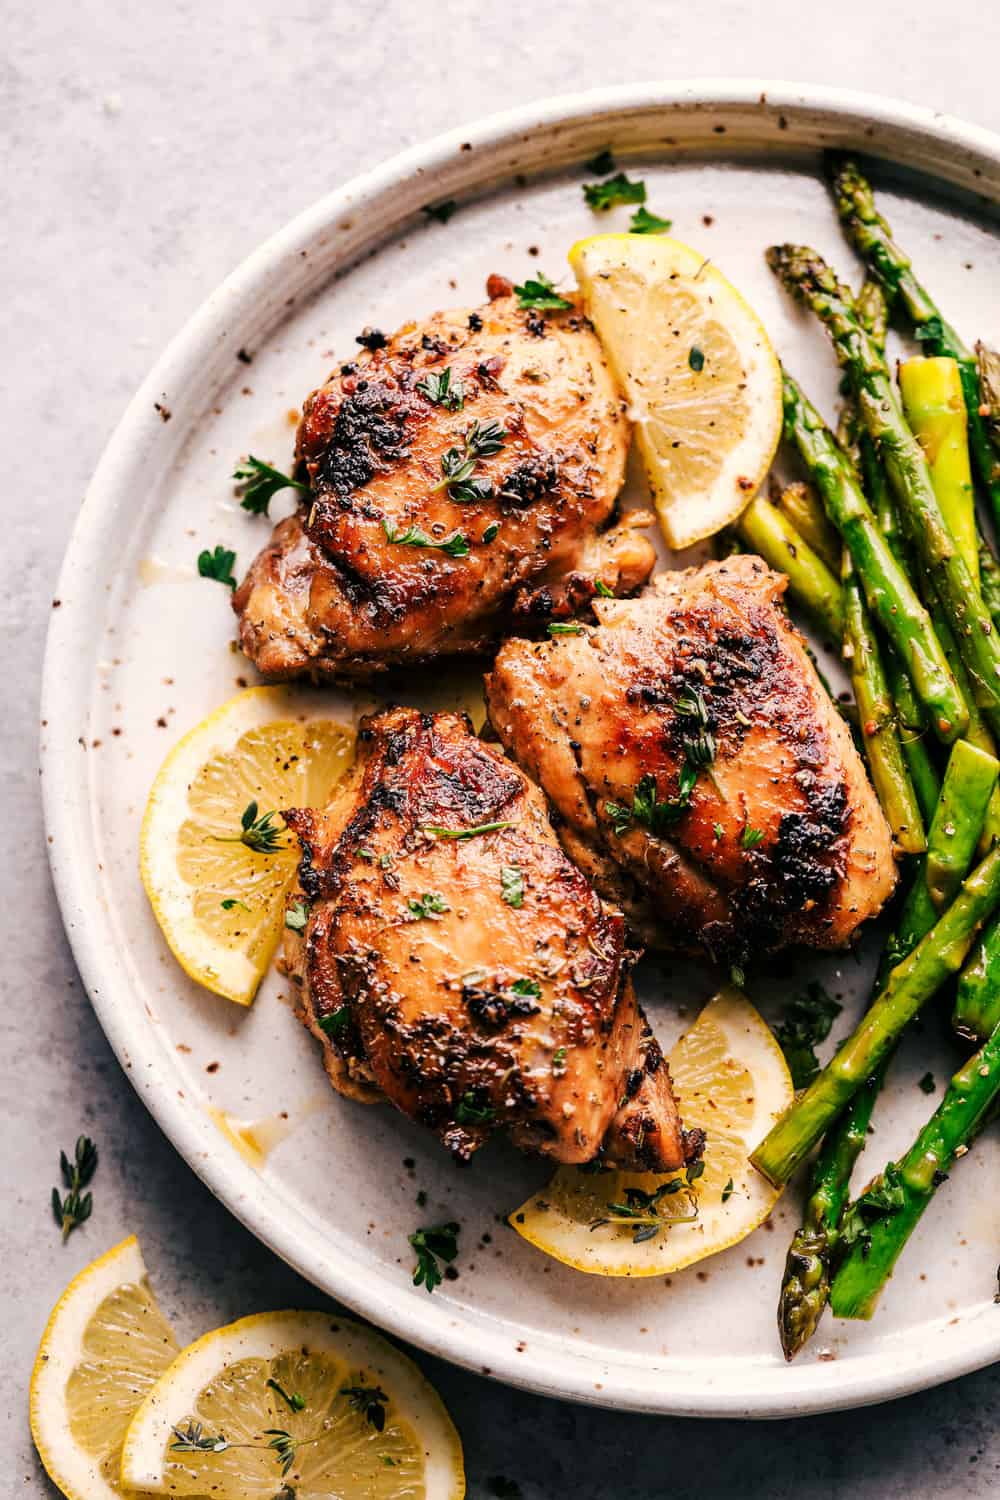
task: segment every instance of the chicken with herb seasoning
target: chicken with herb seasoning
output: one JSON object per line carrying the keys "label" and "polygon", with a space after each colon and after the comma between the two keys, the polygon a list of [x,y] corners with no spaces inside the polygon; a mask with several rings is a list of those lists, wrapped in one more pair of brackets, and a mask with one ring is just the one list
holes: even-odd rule
{"label": "chicken with herb seasoning", "polygon": [[298,510],[279,525],[234,595],[243,649],[266,676],[359,679],[395,664],[492,651],[511,624],[567,617],[589,602],[600,583],[615,593],[630,593],[649,577],[655,552],[641,530],[653,518],[634,512],[607,531],[623,479],[629,430],[622,397],[589,324],[573,302],[532,281],[515,296],[503,278],[490,278],[494,299],[481,309],[438,313],[387,338],[367,331],[364,350],[307,399],[296,445]]}
{"label": "chicken with herb seasoning", "polygon": [[495,1129],[506,1128],[520,1148],[573,1164],[602,1159],[646,1170],[670,1171],[699,1155],[701,1136],[681,1130],[663,1056],[636,1002],[623,918],[605,905],[563,853],[552,830],[541,794],[499,748],[477,740],[465,716],[396,708],[362,721],[359,761],[327,810],[293,810],[284,815],[301,843],[300,890],[290,897],[285,962],[301,988],[304,1021],[322,1045],[333,1086],[356,1100],[387,1099],[407,1115],[432,1129],[458,1160],[467,1160]]}
{"label": "chicken with herb seasoning", "polygon": [[697,569],[663,574],[635,601],[596,600],[597,626],[537,643],[514,639],[504,645],[486,682],[490,719],[506,748],[544,789],[557,815],[562,846],[605,896],[624,908],[643,939],[657,946],[689,949],[698,942],[716,959],[735,966],[790,942],[833,948],[846,944],[862,922],[879,911],[896,883],[891,834],[845,723],[824,690],[801,638],[778,605],[787,580],[752,556],[738,556]]}

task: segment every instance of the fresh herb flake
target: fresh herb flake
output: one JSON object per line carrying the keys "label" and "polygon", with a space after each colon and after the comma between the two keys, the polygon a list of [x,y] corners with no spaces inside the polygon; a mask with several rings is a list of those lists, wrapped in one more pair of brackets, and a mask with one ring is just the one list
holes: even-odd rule
{"label": "fresh herb flake", "polygon": [[493,1120],[495,1112],[491,1104],[479,1104],[475,1091],[469,1090],[463,1094],[458,1103],[455,1112],[455,1118],[458,1123],[476,1125],[488,1123]]}
{"label": "fresh herb flake", "polygon": [[741,845],[744,850],[751,850],[757,847],[764,839],[764,831],[746,824],[741,832],[740,841]]}
{"label": "fresh herb flake", "polygon": [[236,580],[232,571],[236,561],[236,553],[217,544],[213,551],[203,550],[199,553],[197,563],[199,576],[221,582],[232,589],[236,588]]}
{"label": "fresh herb flake", "polygon": [[250,907],[240,899],[236,898],[226,898],[221,901],[221,908],[227,912],[237,908],[247,913],[250,913]]}
{"label": "fresh herb flake", "polygon": [[584,633],[584,626],[578,622],[550,622],[547,626],[547,632],[551,637],[562,636],[576,636]]}
{"label": "fresh herb flake", "polygon": [[918,1086],[924,1094],[929,1095],[933,1094],[936,1090],[936,1081],[932,1072],[928,1071],[922,1076],[918,1082]]}
{"label": "fresh herb flake", "polygon": [[705,356],[702,350],[697,346],[692,346],[688,355],[688,364],[691,370],[696,373],[700,373],[703,369],[705,364]]}
{"label": "fresh herb flake", "polygon": [[721,1200],[723,1204],[727,1203],[735,1191],[733,1179],[730,1177],[722,1190],[721,1196]]}
{"label": "fresh herb flake", "polygon": [[396,530],[387,519],[383,518],[382,526],[389,543],[442,551],[452,558],[463,558],[468,556],[470,549],[468,541],[460,531],[456,531],[439,543],[414,523],[404,530]]}
{"label": "fresh herb flake", "polygon": [[647,210],[644,206],[640,206],[633,214],[630,219],[629,232],[633,234],[659,234],[668,232],[672,226],[672,221],[658,216]]}
{"label": "fresh herb flake", "polygon": [[788,1063],[794,1085],[797,1089],[807,1086],[821,1070],[814,1048],[828,1037],[835,1019],[842,1008],[817,981],[808,985],[806,992],[793,998],[786,1007],[783,1019],[775,1029],[775,1035]]}
{"label": "fresh herb flake", "polygon": [[305,1398],[298,1392],[288,1393],[279,1382],[272,1378],[268,1378],[265,1385],[276,1392],[292,1411],[299,1412],[304,1411],[306,1404]]}
{"label": "fresh herb flake", "polygon": [[595,592],[599,597],[606,598],[615,598],[614,591],[601,579],[595,580]]}
{"label": "fresh herb flake", "polygon": [[362,1385],[341,1388],[340,1394],[349,1397],[349,1405],[352,1410],[362,1415],[366,1423],[378,1432],[383,1432],[385,1425],[386,1413],[389,1397],[380,1386],[371,1387]]}
{"label": "fresh herb flake", "polygon": [[311,912],[309,903],[299,900],[286,910],[284,926],[294,932],[303,932],[306,926]]}
{"label": "fresh herb flake", "polygon": [[66,1193],[61,1199],[58,1187],[52,1190],[51,1201],[54,1218],[61,1231],[63,1243],[67,1240],[71,1232],[90,1218],[92,1210],[92,1193],[83,1191],[93,1179],[98,1163],[98,1151],[94,1142],[82,1134],[76,1140],[72,1162],[64,1151],[60,1153],[60,1169]]}
{"label": "fresh herb flake", "polygon": [[409,1243],[416,1253],[416,1262],[412,1279],[414,1286],[424,1285],[429,1293],[442,1283],[443,1277],[438,1261],[449,1264],[456,1259],[458,1252],[457,1237],[460,1231],[460,1225],[453,1221],[441,1225],[419,1229],[408,1237]]}
{"label": "fresh herb flake", "polygon": [[335,1039],[343,1035],[350,1022],[350,1010],[348,1005],[344,1004],[330,1014],[319,1019],[318,1024],[321,1030],[327,1035]]}
{"label": "fresh herb flake", "polygon": [[463,410],[465,397],[463,383],[459,378],[452,383],[452,368],[448,365],[442,371],[431,373],[418,383],[416,388],[431,403],[451,412],[457,412]]}
{"label": "fresh herb flake", "polygon": [[638,180],[633,181],[623,172],[619,172],[602,182],[584,184],[582,190],[587,205],[595,211],[604,212],[615,206],[623,204],[645,204],[646,188],[644,181]]}
{"label": "fresh herb flake", "polygon": [[423,893],[420,898],[409,898],[407,902],[407,908],[413,919],[432,919],[441,914],[447,913],[450,909],[442,893],[432,891]]}
{"label": "fresh herb flake", "polygon": [[457,201],[449,199],[437,204],[431,204],[423,206],[422,211],[430,220],[443,224],[447,224],[457,209]]}
{"label": "fresh herb flake", "polygon": [[241,507],[254,514],[268,514],[269,504],[274,495],[287,488],[292,488],[304,493],[309,493],[309,485],[299,481],[251,455],[239,462],[232,476],[242,491]]}
{"label": "fresh herb flake", "polygon": [[420,831],[436,838],[455,840],[462,840],[515,826],[513,821],[498,821],[474,826],[468,829],[452,829],[436,825],[423,825]]}
{"label": "fresh herb flake", "polygon": [[584,163],[585,169],[596,176],[605,176],[615,171],[616,162],[611,148],[606,148]]}
{"label": "fresh herb flake", "polygon": [[524,882],[522,872],[518,866],[501,866],[501,893],[503,901],[511,907],[517,909],[522,908],[524,896]]}
{"label": "fresh herb flake", "polygon": [[572,302],[555,291],[553,282],[542,272],[538,272],[534,278],[527,279],[523,285],[516,285],[514,289],[520,309],[551,310],[566,310],[573,306]]}

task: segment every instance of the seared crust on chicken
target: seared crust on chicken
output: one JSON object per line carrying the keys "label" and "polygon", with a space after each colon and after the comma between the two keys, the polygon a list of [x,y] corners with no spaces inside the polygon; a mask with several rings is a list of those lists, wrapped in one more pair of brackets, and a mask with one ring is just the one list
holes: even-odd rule
{"label": "seared crust on chicken", "polygon": [[303,846],[299,884],[311,911],[304,934],[286,933],[286,964],[301,986],[305,1023],[322,1043],[331,1080],[340,1091],[365,1100],[384,1096],[405,1114],[433,1129],[458,1159],[467,1159],[497,1127],[507,1127],[518,1146],[568,1162],[587,1162],[603,1150],[605,1160],[649,1170],[670,1171],[699,1153],[701,1138],[681,1131],[662,1054],[636,1005],[622,915],[607,908],[564,855],[551,829],[542,795],[501,751],[476,739],[465,716],[398,708],[362,721],[359,761],[328,811],[294,810],[284,815]]}
{"label": "seared crust on chicken", "polygon": [[[486,681],[490,719],[504,746],[547,792],[564,848],[605,897],[624,907],[645,942],[684,949],[699,941],[713,958],[733,964],[794,941],[829,948],[845,945],[860,924],[880,909],[896,883],[891,835],[848,731],[824,690],[800,637],[777,604],[787,581],[755,557],[744,556],[661,576],[635,601],[595,601],[599,626],[539,643],[514,639],[504,644]],[[680,793],[684,766],[698,771],[688,804]]]}
{"label": "seared crust on chicken", "polygon": [[[622,398],[591,327],[578,309],[541,315],[504,294],[480,309],[437,313],[422,323],[409,324],[388,340],[369,334],[369,347],[307,399],[297,441],[297,472],[312,485],[298,512],[280,524],[233,597],[243,649],[267,677],[364,678],[391,665],[494,650],[507,623],[563,617],[591,600],[599,579],[615,593],[630,593],[648,577],[656,557],[650,542],[635,528],[651,518],[632,516],[617,532],[597,535],[611,517],[624,472],[629,429]],[[441,461],[454,449],[460,458],[480,449],[463,480],[449,482]]]}

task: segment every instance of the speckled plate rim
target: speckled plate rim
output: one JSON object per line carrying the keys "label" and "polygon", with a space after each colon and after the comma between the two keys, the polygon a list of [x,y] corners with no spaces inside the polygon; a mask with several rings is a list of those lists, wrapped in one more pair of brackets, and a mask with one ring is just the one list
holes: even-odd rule
{"label": "speckled plate rim", "polygon": [[[620,1354],[605,1359],[561,1334],[535,1335],[530,1363],[517,1349],[512,1325],[423,1296],[358,1257],[331,1258],[321,1227],[293,1209],[237,1155],[202,1112],[189,1111],[178,1096],[170,1053],[134,1000],[113,922],[92,874],[100,845],[87,745],[97,647],[116,564],[115,536],[128,519],[130,498],[149,476],[168,471],[213,389],[222,385],[238,349],[279,324],[288,296],[305,297],[415,216],[426,202],[487,192],[514,174],[558,168],[612,143],[617,150],[781,154],[828,145],[859,149],[980,195],[985,204],[1000,204],[1000,137],[936,112],[859,93],[779,82],[722,79],[625,86],[551,99],[453,130],[409,151],[329,194],[261,246],[213,293],[174,339],[135,396],[106,448],[83,503],[64,561],[47,643],[42,696],[42,785],[52,873],[69,940],[97,1017],[134,1087],[169,1138],[214,1194],[261,1240],[318,1287],[384,1328],[436,1355],[527,1389],[606,1406],[676,1415],[778,1417],[860,1406],[930,1387],[1000,1359],[1000,1321],[985,1304],[960,1318],[920,1325],[851,1360],[788,1368],[749,1360],[704,1359],[661,1365]],[[153,410],[167,391],[174,419],[165,425]]]}

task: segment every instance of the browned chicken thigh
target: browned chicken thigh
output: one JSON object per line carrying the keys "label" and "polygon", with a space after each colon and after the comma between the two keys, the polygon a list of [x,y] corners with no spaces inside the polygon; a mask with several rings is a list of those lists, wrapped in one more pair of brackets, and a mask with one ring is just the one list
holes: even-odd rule
{"label": "browned chicken thigh", "polygon": [[502,647],[486,685],[490,719],[506,748],[546,791],[564,847],[601,893],[624,908],[645,942],[686,949],[699,942],[718,960],[737,964],[791,942],[838,948],[884,903],[896,883],[891,835],[846,726],[820,683],[800,637],[777,604],[787,581],[756,558],[745,556],[661,576],[635,601],[596,600],[599,625],[540,643],[513,639]]}
{"label": "browned chicken thigh", "polygon": [[280,524],[233,597],[244,651],[269,677],[363,678],[390,665],[491,650],[512,620],[543,622],[571,614],[594,595],[598,579],[615,593],[630,593],[649,576],[656,554],[639,528],[651,518],[634,514],[606,532],[623,478],[629,429],[622,398],[590,325],[574,305],[567,311],[524,310],[506,293],[478,310],[443,311],[388,338],[368,333],[366,349],[307,400],[297,440],[297,471],[311,486],[297,513]]}
{"label": "browned chicken thigh", "polygon": [[635,1001],[622,916],[607,908],[563,853],[549,823],[543,796],[499,749],[477,740],[465,716],[398,708],[362,722],[359,761],[329,809],[285,813],[302,846],[299,900],[310,906],[304,934],[286,933],[286,964],[301,986],[304,1020],[323,1047],[330,1079],[339,1090],[362,1101],[385,1097],[404,1113],[433,1130],[458,1159],[467,1159],[496,1128],[507,1127],[518,1146],[567,1162],[608,1161],[660,1172],[677,1168],[700,1152],[701,1137],[680,1129],[665,1061]]}

